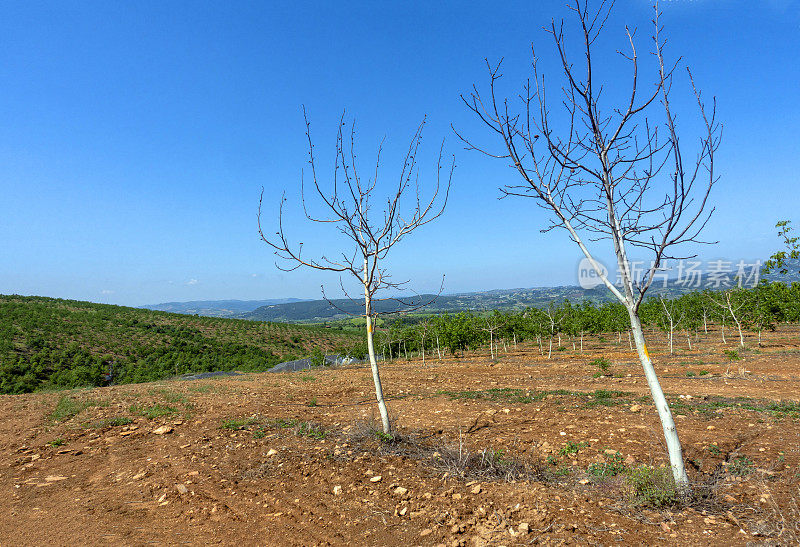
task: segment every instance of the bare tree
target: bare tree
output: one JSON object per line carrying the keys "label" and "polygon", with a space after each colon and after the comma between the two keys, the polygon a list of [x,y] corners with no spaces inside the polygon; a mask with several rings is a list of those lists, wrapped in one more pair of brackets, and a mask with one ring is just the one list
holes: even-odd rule
{"label": "bare tree", "polygon": [[[678,486],[688,485],[681,448],[674,421],[646,347],[638,308],[655,276],[668,259],[688,258],[675,249],[685,243],[700,243],[699,235],[713,210],[707,207],[710,189],[716,180],[713,168],[714,155],[719,145],[721,126],[715,121],[715,104],[708,113],[689,71],[689,80],[697,102],[703,129],[694,158],[687,162],[670,99],[677,63],[667,65],[658,8],[655,4],[653,43],[653,87],[642,96],[634,31],[625,26],[627,52],[618,52],[630,68],[630,88],[618,105],[607,105],[606,96],[611,92],[595,79],[595,43],[607,21],[614,2],[602,0],[596,10],[590,10],[587,0],[572,0],[570,7],[579,22],[581,67],[571,64],[563,21],[545,28],[554,41],[564,82],[559,99],[563,117],[552,114],[542,75],[537,71],[537,56],[533,51],[532,76],[523,87],[518,108],[499,96],[500,65],[489,65],[489,94],[481,94],[476,87],[462,100],[502,143],[501,151],[495,152],[459,135],[469,148],[510,163],[522,180],[501,189],[505,196],[529,197],[553,215],[546,230],[562,228],[585,256],[605,285],[627,309],[638,354],[663,428],[673,475]],[[617,259],[620,285],[616,287],[595,257],[607,240]],[[637,280],[628,255],[632,252],[649,254],[652,266]],[[651,115],[658,114],[660,121],[655,124]]]}
{"label": "bare tree", "polygon": [[[363,290],[363,301],[368,351],[378,406],[384,434],[391,434],[391,426],[387,407],[384,398],[374,345],[373,329],[376,315],[375,303],[392,299],[400,309],[413,310],[428,304],[420,298],[405,299],[397,297],[379,298],[375,294],[387,290],[397,292],[405,289],[408,282],[395,282],[382,264],[390,250],[412,232],[439,217],[443,212],[447,202],[454,168],[454,159],[446,173],[446,182],[442,184],[443,157],[444,141],[439,150],[435,184],[430,199],[423,199],[420,189],[417,156],[426,119],[417,127],[405,156],[399,179],[386,201],[381,215],[375,220],[373,213],[373,200],[379,177],[382,143],[379,147],[371,178],[363,179],[356,165],[355,142],[356,138],[355,121],[351,126],[349,138],[345,139],[343,128],[345,124],[343,113],[337,132],[332,185],[324,190],[317,175],[314,150],[308,118],[303,108],[309,152],[309,160],[312,184],[327,216],[315,216],[307,209],[303,182],[301,178],[301,199],[306,219],[316,223],[330,224],[348,240],[349,248],[333,254],[325,254],[318,258],[309,258],[303,255],[303,243],[293,245],[288,241],[283,224],[283,206],[286,201],[285,194],[281,199],[278,230],[273,237],[266,237],[261,226],[261,205],[263,198],[263,190],[259,201],[258,228],[261,239],[274,249],[275,254],[288,266],[275,265],[286,272],[303,267],[355,276]],[[347,291],[340,277],[340,288],[351,301],[356,301]],[[407,200],[411,202],[408,212],[401,211]],[[323,286],[323,296],[332,306],[337,307],[325,295]]]}

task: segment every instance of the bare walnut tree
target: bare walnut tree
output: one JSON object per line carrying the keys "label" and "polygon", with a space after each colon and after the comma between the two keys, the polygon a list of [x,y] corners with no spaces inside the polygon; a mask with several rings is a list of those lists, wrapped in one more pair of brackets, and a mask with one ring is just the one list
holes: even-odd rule
{"label": "bare walnut tree", "polygon": [[[607,21],[614,2],[601,1],[596,10],[590,10],[587,0],[574,0],[569,7],[578,21],[580,64],[572,64],[563,23],[552,22],[545,30],[553,39],[563,81],[558,99],[558,115],[551,112],[543,77],[537,70],[537,56],[533,51],[532,76],[523,87],[518,101],[499,98],[500,65],[489,67],[489,89],[485,95],[477,90],[461,98],[502,144],[497,153],[461,136],[468,148],[508,162],[522,180],[501,189],[505,196],[529,197],[552,214],[550,225],[544,231],[563,229],[584,254],[603,283],[627,309],[636,347],[663,429],[673,475],[678,486],[688,486],[680,442],[670,410],[646,348],[638,309],[656,273],[665,266],[665,261],[680,258],[680,245],[701,242],[698,237],[713,210],[708,207],[709,192],[716,181],[713,166],[722,127],[715,121],[715,103],[708,112],[687,68],[688,76],[699,110],[702,130],[691,160],[687,159],[670,103],[673,80],[679,62],[666,64],[658,4],[654,8],[652,47],[653,85],[642,92],[635,32],[626,27],[626,52],[618,52],[630,69],[629,88],[617,104],[607,104],[610,91],[597,81],[594,62],[597,56],[595,44]],[[607,240],[615,253],[621,284],[616,287],[595,257]],[[628,253],[644,253],[653,263],[640,279],[635,278]]]}
{"label": "bare walnut tree", "polygon": [[[439,217],[443,212],[447,202],[454,168],[454,160],[446,171],[446,182],[442,182],[444,142],[439,151],[435,184],[430,199],[423,199],[420,188],[417,155],[425,120],[420,123],[412,138],[396,183],[386,200],[381,214],[374,215],[373,202],[379,176],[382,145],[378,149],[377,156],[371,178],[363,179],[356,165],[355,142],[355,123],[351,127],[349,136],[346,140],[342,129],[345,125],[343,115],[339,124],[335,147],[335,159],[332,182],[324,189],[317,175],[316,163],[309,122],[304,109],[310,168],[314,190],[328,216],[320,217],[311,214],[306,206],[305,185],[301,182],[301,200],[306,218],[314,223],[330,224],[350,241],[347,249],[315,258],[303,256],[303,244],[292,245],[288,240],[283,227],[283,205],[286,200],[285,195],[281,200],[278,230],[273,237],[267,237],[262,230],[261,219],[261,196],[258,213],[258,228],[261,239],[274,249],[275,254],[284,261],[285,267],[277,266],[282,270],[289,271],[302,267],[353,275],[363,289],[363,302],[368,352],[383,431],[387,435],[391,434],[391,425],[383,393],[374,346],[373,327],[377,313],[374,306],[379,301],[390,300],[406,311],[421,307],[430,302],[423,302],[418,298],[409,300],[397,297],[376,298],[376,294],[383,291],[400,292],[408,282],[395,282],[382,264],[392,248],[412,232]],[[347,292],[340,277],[340,286],[349,299],[354,300]],[[326,297],[323,287],[323,296],[332,306],[337,307]],[[406,202],[410,202],[407,210],[402,210]]]}

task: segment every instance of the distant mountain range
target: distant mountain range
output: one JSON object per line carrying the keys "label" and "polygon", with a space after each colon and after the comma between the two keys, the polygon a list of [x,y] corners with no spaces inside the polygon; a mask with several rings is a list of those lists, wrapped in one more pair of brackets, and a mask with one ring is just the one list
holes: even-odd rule
{"label": "distant mountain range", "polygon": [[[235,300],[176,302],[142,306],[147,309],[206,316],[293,323],[320,322],[342,319],[363,313],[363,302],[353,302],[348,299],[334,299],[332,304],[325,300],[308,300],[293,298],[263,300]],[[547,287],[504,289],[444,295],[437,296],[423,311],[436,313],[466,311],[505,310],[517,310],[532,306],[544,306],[553,301],[568,299],[573,302],[580,302],[586,299],[596,303],[614,299],[613,295],[602,285],[593,289],[584,289],[578,286]],[[674,279],[670,279],[665,288],[662,281],[655,282],[648,292],[648,296],[666,295],[670,297],[679,295],[695,289],[677,284]],[[790,283],[800,281],[800,261],[790,261],[788,275],[776,273],[765,276],[769,280]],[[401,306],[394,300],[377,301],[373,307],[378,312],[385,313],[399,310]],[[404,297],[404,301],[415,303],[424,303],[434,299],[434,295],[427,294],[413,297]]]}
{"label": "distant mountain range", "polygon": [[215,317],[236,318],[253,311],[260,307],[301,302],[303,299],[291,298],[282,299],[250,300],[216,300],[181,302],[172,302],[141,306],[145,309],[192,315]]}

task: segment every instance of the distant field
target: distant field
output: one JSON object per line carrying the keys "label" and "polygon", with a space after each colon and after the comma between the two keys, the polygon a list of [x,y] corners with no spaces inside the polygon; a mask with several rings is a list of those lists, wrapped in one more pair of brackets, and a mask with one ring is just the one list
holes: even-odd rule
{"label": "distant field", "polygon": [[50,298],[0,295],[0,393],[19,393],[51,388],[105,384],[104,376],[113,367],[114,383],[125,383],[155,380],[182,373],[218,370],[265,370],[282,361],[305,356],[317,350],[328,351],[355,343],[359,338],[356,332],[345,329],[181,315],[142,309]]}

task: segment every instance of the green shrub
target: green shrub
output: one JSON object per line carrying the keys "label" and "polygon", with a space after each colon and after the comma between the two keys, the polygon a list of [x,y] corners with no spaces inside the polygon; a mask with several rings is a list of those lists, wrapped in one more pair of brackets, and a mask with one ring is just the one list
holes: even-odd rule
{"label": "green shrub", "polygon": [[589,446],[588,442],[583,441],[578,443],[572,441],[568,441],[564,447],[559,451],[560,455],[565,456],[576,454],[582,449]]}
{"label": "green shrub", "polygon": [[591,366],[595,366],[599,368],[601,373],[604,374],[610,370],[611,364],[609,360],[604,357],[600,357],[593,360],[588,364]]}
{"label": "green shrub", "polygon": [[751,473],[753,469],[753,463],[748,457],[744,456],[740,456],[733,459],[729,467],[730,473],[735,476],[745,476]]}
{"label": "green shrub", "polygon": [[615,476],[625,471],[626,469],[622,455],[618,453],[605,454],[606,461],[593,463],[587,469],[588,473],[596,477],[602,478]]}
{"label": "green shrub", "polygon": [[630,470],[626,480],[631,489],[631,502],[635,505],[642,505],[659,508],[672,505],[678,500],[678,491],[669,467],[655,468],[645,465]]}
{"label": "green shrub", "polygon": [[729,361],[737,361],[741,359],[741,358],[738,351],[734,350],[724,350],[723,352],[726,357],[727,357]]}

